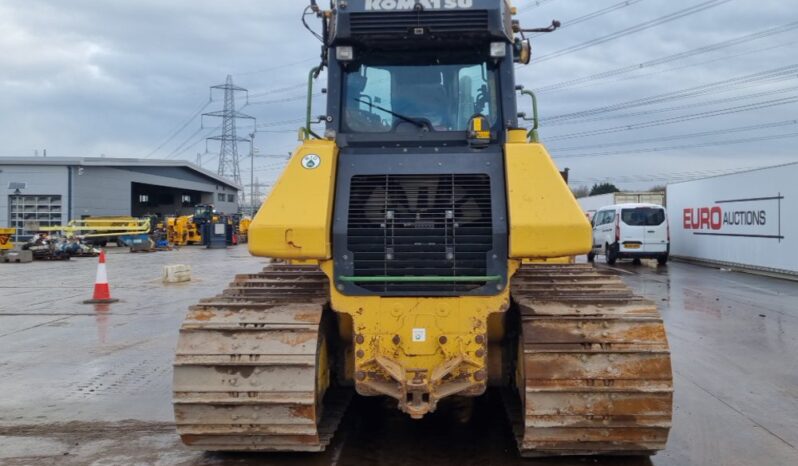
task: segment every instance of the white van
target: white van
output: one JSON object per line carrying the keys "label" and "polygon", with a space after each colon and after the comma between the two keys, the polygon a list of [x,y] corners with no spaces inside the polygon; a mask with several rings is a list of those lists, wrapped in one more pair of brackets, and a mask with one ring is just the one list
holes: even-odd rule
{"label": "white van", "polygon": [[588,256],[588,260],[592,262],[596,255],[605,254],[607,264],[614,265],[618,259],[631,259],[638,260],[644,258],[656,259],[660,265],[665,265],[669,257],[669,244],[670,240],[669,227],[665,208],[658,204],[621,204],[605,207],[598,210],[592,219],[593,231],[593,250]]}

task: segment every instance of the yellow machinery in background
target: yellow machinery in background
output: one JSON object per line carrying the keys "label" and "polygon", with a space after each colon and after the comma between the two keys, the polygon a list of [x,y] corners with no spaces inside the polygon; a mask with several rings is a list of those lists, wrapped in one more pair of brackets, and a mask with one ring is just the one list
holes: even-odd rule
{"label": "yellow machinery in background", "polygon": [[248,242],[250,226],[252,222],[252,218],[248,216],[242,216],[238,223],[238,227],[239,241],[241,243],[246,243]]}
{"label": "yellow machinery in background", "polygon": [[15,228],[0,228],[0,251],[5,251],[14,249],[14,244],[12,240],[13,236],[17,233]]}
{"label": "yellow machinery in background", "polygon": [[[191,307],[180,332],[174,369],[174,416],[183,442],[194,448],[212,451],[321,451],[328,445],[352,395],[382,396],[415,420],[435,411],[443,399],[480,397],[491,387],[502,393],[514,426],[520,453],[526,456],[652,454],[665,447],[671,423],[672,379],[668,342],[655,304],[636,296],[613,273],[562,260],[591,251],[591,227],[545,147],[538,142],[536,109],[531,131],[520,127],[517,94],[514,78],[515,65],[530,63],[530,46],[522,34],[557,29],[522,30],[506,0],[443,2],[348,1],[325,12],[310,2],[323,24],[323,64],[311,73],[306,127],[301,132],[303,140],[249,228],[249,249],[253,255],[279,259],[258,274],[239,275],[225,293]],[[311,128],[312,79],[327,69],[328,108],[319,134]]]}
{"label": "yellow machinery in background", "polygon": [[198,225],[194,223],[193,216],[182,216],[178,217],[167,217],[166,223],[167,236],[169,243],[175,246],[181,246],[202,244],[202,236]]}
{"label": "yellow machinery in background", "polygon": [[201,245],[205,243],[203,236],[203,226],[212,223],[220,222],[221,215],[216,212],[213,205],[205,204],[200,204],[195,206],[193,215],[173,217],[167,217],[166,222],[167,238],[171,244],[176,246],[197,245]]}
{"label": "yellow machinery in background", "polygon": [[39,228],[39,231],[46,232],[59,232],[68,238],[73,238],[77,237],[83,240],[88,240],[104,242],[115,238],[131,236],[144,235],[150,233],[152,227],[150,218],[145,218],[121,217],[94,217],[78,220],[73,220],[62,226],[46,227]]}

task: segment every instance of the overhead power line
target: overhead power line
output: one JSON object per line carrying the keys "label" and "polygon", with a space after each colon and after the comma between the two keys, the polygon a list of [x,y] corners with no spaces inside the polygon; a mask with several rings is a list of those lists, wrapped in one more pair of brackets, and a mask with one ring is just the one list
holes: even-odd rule
{"label": "overhead power line", "polygon": [[519,13],[529,11],[540,7],[557,0],[534,0],[519,8]]}
{"label": "overhead power line", "polygon": [[738,167],[734,168],[703,170],[684,172],[676,172],[652,174],[640,175],[616,175],[605,177],[596,177],[580,179],[571,179],[569,184],[574,185],[610,181],[620,183],[645,182],[664,182],[683,181],[740,172],[755,169],[761,167]]}
{"label": "overhead power line", "polygon": [[282,134],[295,134],[299,131],[296,129],[281,129],[279,130],[256,130],[257,133]]}
{"label": "overhead power line", "polygon": [[[564,81],[535,89],[536,93],[540,94],[569,87],[584,82],[602,79],[686,58],[762,38],[794,29],[798,26],[798,21],[785,25],[711,45],[629,66],[572,80]],[[583,22],[624,7],[633,5],[644,0],[628,0],[587,14],[566,22],[565,27]],[[295,89],[307,86],[307,82],[300,82],[294,85],[268,90],[251,93],[250,97],[255,98]],[[553,0],[543,0],[521,8],[521,11],[541,6]],[[242,75],[270,71],[283,68],[278,66],[261,70],[237,74]],[[316,59],[308,59],[297,62],[283,65],[288,66],[315,60]],[[732,0],[713,0],[724,3]]]}
{"label": "overhead power line", "polygon": [[[297,95],[283,98],[264,101],[250,101],[249,105],[262,105],[280,103],[302,100],[307,98],[307,93],[302,95]],[[323,93],[319,92],[313,94],[312,97],[317,97],[323,95]]]}
{"label": "overhead power line", "polygon": [[209,99],[203,103],[197,111],[193,112],[189,118],[181,125],[176,128],[166,139],[148,154],[144,158],[149,158],[155,154],[165,146],[171,142],[178,135],[187,128],[190,123],[195,119],[209,106],[212,101],[213,100]]}
{"label": "overhead power line", "polygon": [[546,138],[547,141],[556,141],[594,136],[610,134],[627,131],[679,123],[714,117],[739,113],[748,111],[764,109],[798,102],[798,97],[793,97],[778,99],[767,101],[709,111],[669,118],[619,126],[595,130],[573,133]]}
{"label": "overhead power line", "polygon": [[279,88],[270,89],[270,90],[251,93],[249,96],[251,99],[284,92],[289,91],[296,89],[307,87],[307,82]]}
{"label": "overhead power line", "polygon": [[167,159],[171,159],[182,150],[184,149],[186,145],[198,135],[202,132],[207,130],[207,128],[200,127],[180,144],[171,152],[166,156]]}
{"label": "overhead power line", "polygon": [[550,146],[549,150],[553,153],[576,151],[580,151],[613,147],[638,145],[659,142],[675,141],[694,138],[720,135],[784,127],[798,125],[798,120],[786,120],[776,122],[738,127],[709,131],[697,132],[670,136],[623,141],[567,147],[562,147]]}
{"label": "overhead power line", "polygon": [[701,148],[726,146],[727,145],[735,145],[778,140],[789,139],[798,137],[798,132],[784,134],[758,137],[753,137],[741,139],[702,143],[638,149],[623,150],[619,151],[586,153],[558,156],[552,156],[556,159],[596,157],[649,153]]}
{"label": "overhead power line", "polygon": [[[202,142],[206,140],[206,136],[220,129],[223,126],[220,124],[214,127],[201,127],[181,143],[176,149],[171,152],[167,158],[178,158],[186,152],[195,147]],[[301,117],[297,118],[270,122],[260,123],[256,125],[256,132],[266,132],[260,128],[271,128],[305,122],[304,118]],[[217,153],[205,161],[209,163],[219,158]],[[241,107],[242,111],[249,106],[249,103]],[[286,133],[294,133],[296,130],[286,131]]]}
{"label": "overhead power line", "polygon": [[257,126],[258,129],[263,128],[268,128],[275,127],[292,124],[305,122],[305,118],[299,117],[297,118],[284,120],[271,122],[262,123],[258,123]]}
{"label": "overhead power line", "polygon": [[790,31],[798,28],[798,21],[751,34],[747,34],[736,38],[674,54],[643,62],[607,71],[547,85],[533,89],[538,94],[542,94],[572,87],[581,84],[601,80],[652,67],[697,56],[764,38]]}
{"label": "overhead power line", "polygon": [[[221,124],[215,127],[201,127],[190,136],[184,140],[184,142],[172,151],[166,158],[169,159],[177,159],[186,152],[197,146],[201,142],[205,141],[207,136],[223,127],[222,126]],[[198,135],[199,139],[195,139]]]}
{"label": "overhead power line", "polygon": [[530,63],[538,63],[556,58],[624,37],[639,32],[699,13],[712,8],[728,3],[733,0],[710,0],[698,4],[652,20],[594,39],[544,55],[534,58]]}
{"label": "overhead power line", "polygon": [[[602,115],[586,118],[575,119],[549,123],[546,127],[567,125],[574,124],[583,124],[591,122],[604,122],[610,120],[631,118],[643,116],[649,116],[676,111],[723,104],[757,98],[766,97],[798,91],[798,86],[791,87],[724,98],[698,102],[692,102],[687,104],[657,109],[651,109],[639,112],[607,115]],[[753,83],[743,87],[751,87],[760,83]]]}
{"label": "overhead power line", "polygon": [[794,47],[798,42],[798,40],[774,45],[750,49],[743,52],[735,53],[701,61],[680,65],[674,66],[636,75],[618,77],[611,82],[628,81],[634,79],[639,79],[686,69],[690,68],[701,67],[709,70],[708,66],[718,62],[730,63],[741,62],[741,58],[751,55],[761,55],[767,52],[778,48],[789,47]]}
{"label": "overhead power line", "polygon": [[[626,0],[612,5],[572,19],[563,21],[561,26],[556,30],[558,31],[602,16],[638,3],[645,0]],[[544,35],[549,35],[546,33],[536,33],[526,37],[532,38]]]}
{"label": "overhead power line", "polygon": [[611,105],[575,112],[557,115],[545,118],[540,121],[549,123],[559,121],[596,115],[619,110],[632,108],[675,100],[679,100],[708,94],[722,90],[727,90],[736,86],[758,82],[772,82],[776,80],[795,79],[798,68],[798,63],[765,71],[737,77],[671,92],[642,98]]}
{"label": "overhead power line", "polygon": [[311,62],[318,61],[318,58],[309,58],[297,61],[288,63],[281,63],[272,67],[261,69],[242,72],[233,74],[234,76],[239,77],[251,75],[256,74],[267,73],[273,71],[284,71],[288,67],[306,63]]}

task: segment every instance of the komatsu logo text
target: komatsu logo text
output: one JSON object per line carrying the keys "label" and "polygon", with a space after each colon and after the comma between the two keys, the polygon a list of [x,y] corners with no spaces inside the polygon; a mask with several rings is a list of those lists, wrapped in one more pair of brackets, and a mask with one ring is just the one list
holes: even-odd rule
{"label": "komatsu logo text", "polygon": [[365,0],[365,9],[369,11],[395,11],[414,10],[417,4],[426,9],[434,10],[466,9],[473,8],[474,0]]}

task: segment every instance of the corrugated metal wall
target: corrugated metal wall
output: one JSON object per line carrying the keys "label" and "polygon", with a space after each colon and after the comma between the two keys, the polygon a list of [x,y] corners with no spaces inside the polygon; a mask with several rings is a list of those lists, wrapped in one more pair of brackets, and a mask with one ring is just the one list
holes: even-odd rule
{"label": "corrugated metal wall", "polygon": [[[1,166],[0,171],[0,226],[9,227],[9,198],[15,194],[15,189],[8,189],[11,183],[24,183],[26,188],[18,190],[20,195],[61,196],[64,206],[68,205],[68,167],[58,166]],[[66,221],[66,217],[61,220]],[[66,215],[66,206],[64,210]]]}
{"label": "corrugated metal wall", "polygon": [[157,169],[143,170],[139,168],[132,169],[104,167],[75,167],[73,179],[73,215],[75,219],[84,216],[102,216],[131,215],[132,197],[132,182],[205,193],[202,203],[212,203],[220,212],[233,213],[238,212],[236,203],[218,201],[217,193],[221,192],[235,194],[233,190],[182,168],[182,176],[178,177],[168,171],[161,172]]}
{"label": "corrugated metal wall", "polygon": [[[132,200],[132,183],[138,183],[173,188],[178,194],[182,190],[204,193],[200,202],[212,204],[222,213],[235,213],[238,209],[237,201],[230,202],[230,198],[236,196],[236,190],[182,167],[116,167],[24,165],[5,165],[0,168],[0,226],[9,226],[9,199],[16,191],[7,189],[11,183],[23,183],[27,186],[19,192],[23,195],[60,196],[63,203],[62,223],[87,216],[131,216]],[[181,208],[178,195],[173,210]],[[223,194],[224,200],[220,200],[219,194]]]}

